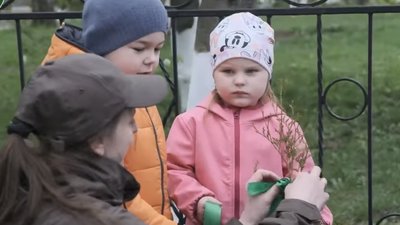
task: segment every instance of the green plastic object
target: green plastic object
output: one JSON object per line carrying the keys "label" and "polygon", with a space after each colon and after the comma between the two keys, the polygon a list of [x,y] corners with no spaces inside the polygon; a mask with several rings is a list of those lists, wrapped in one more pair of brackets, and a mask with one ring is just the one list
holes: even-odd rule
{"label": "green plastic object", "polygon": [[271,215],[276,209],[280,203],[284,198],[284,190],[289,183],[291,182],[290,178],[283,178],[275,182],[253,182],[248,184],[248,193],[250,196],[254,196],[267,192],[273,185],[277,185],[281,191],[278,195],[273,201],[271,205],[269,210],[268,215]]}
{"label": "green plastic object", "polygon": [[205,204],[204,214],[203,219],[203,224],[206,225],[220,225],[221,223],[221,207],[219,204],[209,201],[208,200]]}
{"label": "green plastic object", "polygon": [[[272,214],[275,211],[279,204],[284,198],[284,188],[292,181],[288,178],[283,178],[275,182],[253,182],[248,184],[248,194],[251,196],[255,196],[267,192],[273,185],[277,185],[281,191],[279,195],[274,199],[271,205],[269,210],[268,215]],[[206,201],[205,206],[203,220],[203,225],[221,225],[221,206],[218,204],[210,201]]]}

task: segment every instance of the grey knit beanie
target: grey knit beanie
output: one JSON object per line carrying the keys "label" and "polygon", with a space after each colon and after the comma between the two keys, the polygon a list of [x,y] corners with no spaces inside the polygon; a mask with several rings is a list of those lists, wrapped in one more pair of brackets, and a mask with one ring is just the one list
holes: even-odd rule
{"label": "grey knit beanie", "polygon": [[83,13],[83,37],[84,47],[89,51],[99,55],[103,56],[129,43],[154,32],[162,32],[166,33],[168,28],[168,18],[166,9],[160,0],[86,0],[84,4]]}

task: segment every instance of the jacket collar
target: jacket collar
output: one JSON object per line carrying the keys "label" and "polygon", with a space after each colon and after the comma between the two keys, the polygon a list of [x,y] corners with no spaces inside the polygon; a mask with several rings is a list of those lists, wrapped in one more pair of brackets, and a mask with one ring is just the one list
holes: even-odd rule
{"label": "jacket collar", "polygon": [[71,173],[65,178],[66,182],[64,191],[65,195],[77,195],[84,194],[101,200],[107,202],[112,205],[121,205],[125,202],[133,199],[138,193],[140,189],[140,185],[132,175],[118,163],[110,159],[103,157],[95,158],[88,171],[77,173]]}
{"label": "jacket collar", "polygon": [[[264,119],[275,116],[282,115],[286,115],[279,107],[276,103],[270,101],[262,105],[250,108],[243,108],[239,109],[240,113],[240,118],[247,121],[252,121]],[[213,100],[214,94],[211,93],[200,103],[195,107],[203,108],[227,121],[232,121],[234,112],[238,110],[236,109],[222,106]]]}
{"label": "jacket collar", "polygon": [[88,52],[84,46],[83,44],[82,29],[82,28],[70,24],[64,23],[63,22],[62,26],[57,29],[55,33],[56,36],[66,42],[80,49],[85,52]]}

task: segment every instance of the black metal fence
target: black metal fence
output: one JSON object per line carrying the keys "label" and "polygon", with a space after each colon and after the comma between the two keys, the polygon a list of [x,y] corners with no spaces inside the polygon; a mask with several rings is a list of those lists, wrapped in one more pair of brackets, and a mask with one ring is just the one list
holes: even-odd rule
{"label": "black metal fence", "polygon": [[[324,156],[324,150],[323,146],[324,140],[323,134],[324,128],[323,119],[323,115],[324,108],[330,115],[338,120],[346,121],[355,119],[366,111],[367,117],[367,135],[368,173],[367,177],[368,193],[368,225],[374,224],[373,213],[373,201],[372,168],[373,164],[372,159],[372,102],[373,98],[372,85],[373,31],[373,18],[375,14],[390,13],[400,13],[400,6],[382,6],[350,7],[316,7],[326,2],[328,0],[322,0],[307,4],[302,4],[288,0],[283,1],[299,8],[265,9],[245,9],[253,14],[267,17],[267,21],[271,23],[274,16],[312,15],[316,17],[317,47],[317,59],[316,63],[317,71],[316,77],[318,97],[315,101],[317,102],[318,110],[318,163],[323,168]],[[356,80],[349,78],[340,78],[333,81],[324,87],[323,83],[322,34],[322,15],[342,15],[344,14],[362,14],[367,15],[368,32],[367,37],[368,41],[367,60],[367,87],[365,88]],[[179,112],[178,95],[179,89],[177,79],[178,81],[177,63],[176,22],[177,18],[190,17],[216,17],[220,19],[233,13],[243,11],[239,9],[232,10],[228,9],[224,10],[189,10],[179,9],[189,4],[191,0],[187,0],[185,3],[167,8],[169,17],[171,18],[172,40],[173,80],[171,83],[174,87],[172,88],[174,97],[165,116],[164,121],[170,117],[176,116]],[[354,115],[349,117],[345,117],[335,114],[331,109],[326,99],[330,88],[340,82],[350,82],[360,89],[364,98],[361,110]],[[61,21],[68,19],[77,19],[81,18],[81,12],[63,12],[57,13],[51,12],[33,13],[0,13],[0,20],[11,20],[15,22],[17,44],[20,76],[20,84],[22,89],[25,82],[25,76],[23,60],[23,45],[21,35],[21,20],[52,20],[57,19]],[[375,224],[379,225],[389,218],[394,217],[400,217],[400,213],[390,213],[376,220]],[[13,1],[6,1],[1,8],[7,7]]]}

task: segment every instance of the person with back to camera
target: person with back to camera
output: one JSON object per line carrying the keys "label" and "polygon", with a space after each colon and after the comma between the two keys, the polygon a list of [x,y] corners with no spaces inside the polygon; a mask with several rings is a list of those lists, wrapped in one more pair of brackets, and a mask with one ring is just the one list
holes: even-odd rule
{"label": "person with back to camera", "polygon": [[[285,114],[279,105],[269,83],[272,77],[274,36],[274,31],[268,24],[258,17],[248,12],[243,12],[231,15],[223,19],[210,34],[210,50],[212,57],[213,76],[215,84],[215,90],[199,105],[176,117],[171,128],[167,141],[167,163],[169,183],[169,192],[179,208],[187,217],[186,221],[188,225],[202,223],[205,203],[210,201],[220,205],[222,209],[222,224],[227,223],[231,217],[239,218],[244,209],[248,197],[246,193],[246,182],[252,176],[255,167],[270,171],[280,177],[289,176],[291,172],[279,153],[270,141],[255,132],[255,127],[261,128],[267,124],[272,136],[278,136],[276,129],[280,126],[279,119],[283,117],[288,121],[296,122]],[[322,221],[326,224],[332,224],[333,217],[329,209],[325,206],[321,211]],[[304,165],[304,171],[311,171],[314,163],[310,155]],[[298,149],[304,149],[306,140],[298,140],[296,144]],[[299,125],[298,131],[304,137],[302,130]]]}
{"label": "person with back to camera", "polygon": [[[65,25],[59,29],[53,37],[51,46],[43,62],[60,58],[66,55],[89,52],[94,53],[107,59],[125,73],[130,74],[150,74],[155,72],[159,62],[161,48],[163,47],[168,27],[168,18],[166,9],[160,0],[120,0],[116,1],[104,0],[85,0],[82,18],[83,30],[75,26]],[[137,108],[134,116],[137,124],[138,130],[135,134],[137,142],[130,146],[124,161],[124,166],[130,173],[134,175],[142,187],[140,193],[131,201],[127,203],[128,210],[149,225],[174,225],[170,208],[169,195],[167,189],[166,147],[164,129],[161,118],[156,105],[143,108]]]}
{"label": "person with back to camera", "polygon": [[[0,155],[0,225],[23,225],[27,224],[40,225],[100,224],[145,225],[142,221],[122,207],[126,201],[133,199],[139,193],[140,185],[135,179],[121,164],[130,144],[136,141],[131,135],[137,132],[137,126],[132,117],[137,107],[145,107],[159,103],[168,93],[168,85],[162,77],[154,75],[125,75],[109,61],[92,53],[67,56],[58,60],[49,62],[39,68],[29,81],[22,92],[16,114],[8,128],[8,136]],[[29,143],[27,138],[33,135],[38,141]]]}

